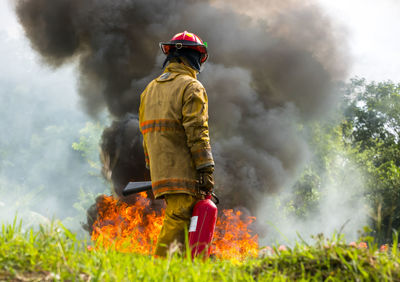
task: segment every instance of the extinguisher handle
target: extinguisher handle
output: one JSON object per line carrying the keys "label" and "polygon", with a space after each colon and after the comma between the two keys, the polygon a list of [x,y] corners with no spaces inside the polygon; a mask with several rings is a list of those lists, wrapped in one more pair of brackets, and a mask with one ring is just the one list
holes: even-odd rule
{"label": "extinguisher handle", "polygon": [[213,191],[211,195],[215,200],[215,204],[218,205],[220,203],[219,199]]}

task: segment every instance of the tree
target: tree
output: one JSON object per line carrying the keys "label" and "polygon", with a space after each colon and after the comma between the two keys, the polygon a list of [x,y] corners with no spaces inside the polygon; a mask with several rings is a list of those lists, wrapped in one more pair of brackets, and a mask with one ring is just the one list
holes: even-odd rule
{"label": "tree", "polygon": [[368,83],[363,79],[353,79],[347,89],[345,97],[344,113],[345,118],[342,124],[344,142],[353,149],[352,157],[363,172],[365,178],[366,196],[371,208],[370,214],[377,239],[382,242],[391,240],[393,230],[400,231],[400,146],[399,142],[400,126],[400,84],[395,84],[391,81],[376,83]]}

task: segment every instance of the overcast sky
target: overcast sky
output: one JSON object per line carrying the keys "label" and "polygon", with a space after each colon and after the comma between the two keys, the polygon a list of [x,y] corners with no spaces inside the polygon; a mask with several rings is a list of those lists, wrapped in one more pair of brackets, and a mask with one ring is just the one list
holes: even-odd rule
{"label": "overcast sky", "polygon": [[[349,34],[351,52],[354,60],[352,69],[350,73],[350,77],[355,76],[365,77],[369,80],[385,80],[389,79],[400,83],[400,0],[319,0],[324,8],[327,14],[332,16]],[[0,33],[5,32],[13,44],[27,45],[21,29],[16,20],[13,12],[7,0],[0,0]],[[3,70],[5,59],[9,54],[0,53],[0,61],[3,65],[0,70]],[[36,58],[31,54],[23,54],[28,58]],[[27,48],[23,48],[24,52],[32,52]]]}
{"label": "overcast sky", "polygon": [[319,0],[325,9],[336,21],[347,29],[349,35],[351,50],[354,60],[353,68],[351,71],[351,76],[358,76],[365,77],[370,80],[385,80],[390,79],[396,82],[400,82],[400,0]]}

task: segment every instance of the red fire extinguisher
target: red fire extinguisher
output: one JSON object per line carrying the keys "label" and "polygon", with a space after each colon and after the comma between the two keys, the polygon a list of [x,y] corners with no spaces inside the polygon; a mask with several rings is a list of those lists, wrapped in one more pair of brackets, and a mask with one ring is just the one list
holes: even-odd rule
{"label": "red fire extinguisher", "polygon": [[[201,256],[204,258],[208,258],[210,254],[211,250],[211,241],[212,241],[217,218],[217,208],[216,206],[219,202],[217,197],[213,194],[214,195],[206,194],[205,199],[198,201],[194,207],[191,219],[189,230],[189,245],[191,250],[192,258],[199,256]],[[216,200],[215,204],[211,199],[212,195]]]}

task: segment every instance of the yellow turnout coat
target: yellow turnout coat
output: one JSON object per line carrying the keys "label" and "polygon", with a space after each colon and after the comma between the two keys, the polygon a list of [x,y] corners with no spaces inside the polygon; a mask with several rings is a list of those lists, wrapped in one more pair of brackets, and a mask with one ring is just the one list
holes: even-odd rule
{"label": "yellow turnout coat", "polygon": [[162,75],[155,79],[149,84],[141,95],[141,100],[139,112],[140,129],[144,137],[143,143],[146,160],[146,165],[150,170],[153,192],[156,198],[166,194],[181,193],[189,194],[194,196],[198,195],[196,182],[197,178],[197,170],[214,164],[210,144],[208,124],[208,103],[206,91],[202,85],[196,78],[196,71],[182,63],[171,62],[166,68]]}

